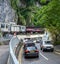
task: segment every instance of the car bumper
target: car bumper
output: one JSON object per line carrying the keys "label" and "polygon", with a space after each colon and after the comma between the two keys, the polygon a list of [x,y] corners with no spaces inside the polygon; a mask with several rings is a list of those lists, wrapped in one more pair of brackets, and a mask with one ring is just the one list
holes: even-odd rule
{"label": "car bumper", "polygon": [[39,56],[39,53],[29,53],[25,54],[25,57],[35,57]]}
{"label": "car bumper", "polygon": [[54,48],[44,48],[44,50],[54,50]]}

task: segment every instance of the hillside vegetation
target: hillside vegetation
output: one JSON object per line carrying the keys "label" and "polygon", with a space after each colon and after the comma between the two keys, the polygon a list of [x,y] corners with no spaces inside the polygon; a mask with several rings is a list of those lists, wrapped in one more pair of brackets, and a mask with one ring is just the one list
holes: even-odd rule
{"label": "hillside vegetation", "polygon": [[[45,27],[46,28],[51,32],[53,40],[55,43],[56,44],[60,44],[60,0],[51,0],[48,2],[47,3],[48,0],[43,1],[45,0],[11,0],[11,5],[14,10],[15,10],[18,17],[17,24],[20,24],[28,26],[34,26]],[[38,2],[38,5],[40,6],[37,6],[36,2]]]}

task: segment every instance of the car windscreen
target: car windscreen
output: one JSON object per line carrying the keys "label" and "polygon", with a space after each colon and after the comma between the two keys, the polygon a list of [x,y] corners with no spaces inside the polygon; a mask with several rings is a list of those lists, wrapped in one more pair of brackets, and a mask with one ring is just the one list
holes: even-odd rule
{"label": "car windscreen", "polygon": [[51,41],[45,41],[45,44],[51,44]]}
{"label": "car windscreen", "polygon": [[27,47],[27,50],[31,51],[32,50],[36,50],[37,48],[32,46],[31,47]]}

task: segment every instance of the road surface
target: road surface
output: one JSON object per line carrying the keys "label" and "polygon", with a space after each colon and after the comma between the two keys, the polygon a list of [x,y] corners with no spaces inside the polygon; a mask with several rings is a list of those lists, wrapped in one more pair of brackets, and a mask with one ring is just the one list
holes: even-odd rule
{"label": "road surface", "polygon": [[7,45],[1,45],[0,48],[0,64],[7,64],[7,62],[9,54],[9,46]]}
{"label": "road surface", "polygon": [[22,56],[21,60],[22,60],[21,64],[60,64],[60,55],[53,54],[55,53],[53,52],[43,52],[40,50],[40,46],[39,45],[41,44],[37,43],[36,44],[37,48],[38,46],[39,52],[39,58],[31,58],[25,59],[23,54],[22,52]]}

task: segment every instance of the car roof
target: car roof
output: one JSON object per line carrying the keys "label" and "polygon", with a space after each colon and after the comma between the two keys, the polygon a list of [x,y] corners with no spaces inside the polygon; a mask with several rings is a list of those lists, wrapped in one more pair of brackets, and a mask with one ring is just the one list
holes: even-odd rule
{"label": "car roof", "polygon": [[35,46],[35,43],[25,43],[26,46]]}

